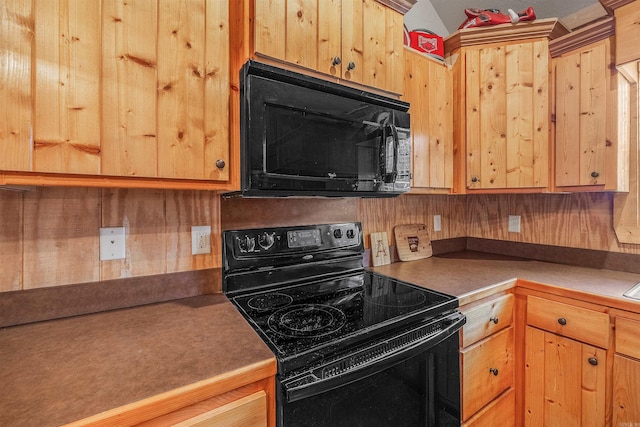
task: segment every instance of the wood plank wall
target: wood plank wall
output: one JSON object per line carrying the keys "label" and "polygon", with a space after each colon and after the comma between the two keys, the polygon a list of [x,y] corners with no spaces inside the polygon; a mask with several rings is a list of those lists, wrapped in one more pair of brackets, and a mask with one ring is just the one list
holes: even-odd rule
{"label": "wood plank wall", "polygon": [[[0,292],[61,285],[220,267],[220,197],[213,192],[76,188],[55,187],[23,192],[0,191]],[[99,262],[99,227],[124,226],[126,231],[126,259]],[[191,225],[212,225],[212,254],[191,256]]]}
{"label": "wood plank wall", "polygon": [[[349,221],[362,221],[366,247],[369,247],[369,233],[387,231],[391,245],[395,245],[393,227],[400,224],[425,223],[432,231],[433,215],[442,215],[442,232],[430,232],[433,240],[468,236],[473,237],[640,254],[640,245],[618,244],[612,225],[612,195],[607,193],[449,196],[445,195],[407,195],[392,199],[225,199],[212,192],[78,188],[39,188],[26,192],[0,191],[0,292],[121,278],[221,267],[221,229]],[[99,262],[98,228],[124,225],[127,231],[127,259]],[[191,256],[190,226],[208,224],[212,226],[212,254]],[[521,233],[507,232],[508,215],[521,215]]]}

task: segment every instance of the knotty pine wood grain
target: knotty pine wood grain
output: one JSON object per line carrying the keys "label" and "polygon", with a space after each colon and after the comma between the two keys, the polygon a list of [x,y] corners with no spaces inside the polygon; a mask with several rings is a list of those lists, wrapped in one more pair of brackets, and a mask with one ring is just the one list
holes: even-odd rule
{"label": "knotty pine wood grain", "polygon": [[0,292],[17,290],[21,289],[23,268],[22,258],[23,252],[23,225],[24,221],[23,214],[23,194],[18,192],[0,191]]}
{"label": "knotty pine wood grain", "polygon": [[34,5],[35,33],[35,57],[34,66],[35,86],[34,109],[35,113],[33,170],[43,172],[58,172],[100,174],[100,30],[101,11],[99,2],[35,0]]}
{"label": "knotty pine wood grain", "polygon": [[158,160],[158,176],[201,179],[211,174],[204,167],[204,118],[206,29],[205,0],[183,0],[183,1],[158,2],[158,50],[164,53],[158,57]]}
{"label": "knotty pine wood grain", "polygon": [[31,95],[32,97],[31,74],[32,37],[34,26],[31,2],[20,0],[5,0],[0,5],[0,68],[0,85],[4,102],[0,102],[0,150],[3,154],[0,158],[0,169],[17,170],[29,170],[31,166],[30,148],[31,149],[32,118]]}
{"label": "knotty pine wood grain", "polygon": [[102,111],[103,116],[102,173],[106,175],[131,176],[156,176],[157,172],[157,9],[156,2],[129,2],[124,0],[103,1],[102,30]]}
{"label": "knotty pine wood grain", "polygon": [[[363,83],[365,68],[363,62],[364,60],[364,53],[366,49],[363,31],[364,21],[364,5],[362,0],[347,2],[342,2],[342,24],[341,29],[342,53],[342,77],[353,82]],[[347,64],[352,61],[357,66],[351,70],[347,70]],[[364,66],[358,68],[358,63]]]}

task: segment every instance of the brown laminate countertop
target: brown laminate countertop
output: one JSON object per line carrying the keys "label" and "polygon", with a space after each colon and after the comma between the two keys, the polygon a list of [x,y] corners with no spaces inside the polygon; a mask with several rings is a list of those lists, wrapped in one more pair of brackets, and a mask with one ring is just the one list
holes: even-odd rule
{"label": "brown laminate countertop", "polygon": [[247,367],[272,363],[274,375],[276,363],[272,353],[225,296],[218,293],[125,309],[73,317],[0,329],[0,383],[2,387],[0,398],[0,425],[4,427],[15,426],[55,426],[71,422],[209,379],[239,371],[246,372]]}
{"label": "brown laminate countertop", "polygon": [[496,292],[513,287],[520,278],[519,286],[529,286],[557,295],[571,297],[626,310],[640,312],[640,301],[622,296],[625,292],[640,281],[640,274],[593,268],[579,267],[471,251],[463,251],[407,262],[398,262],[387,265],[369,268],[372,271],[452,295],[457,296],[461,305],[467,304]]}

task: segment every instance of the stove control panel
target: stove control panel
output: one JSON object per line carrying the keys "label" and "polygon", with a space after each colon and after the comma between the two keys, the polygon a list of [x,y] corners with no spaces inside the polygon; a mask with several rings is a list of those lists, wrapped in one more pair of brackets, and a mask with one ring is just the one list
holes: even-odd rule
{"label": "stove control panel", "polygon": [[233,252],[234,256],[241,257],[267,255],[276,255],[302,251],[307,252],[323,251],[333,249],[361,246],[361,229],[359,223],[345,223],[341,224],[328,224],[312,226],[281,227],[277,228],[229,231],[225,232],[225,246]]}

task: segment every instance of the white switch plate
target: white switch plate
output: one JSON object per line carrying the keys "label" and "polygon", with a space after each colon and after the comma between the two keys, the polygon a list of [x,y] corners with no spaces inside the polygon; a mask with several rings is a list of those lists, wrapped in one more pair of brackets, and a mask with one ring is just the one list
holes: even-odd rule
{"label": "white switch plate", "polygon": [[192,234],[192,255],[201,254],[207,254],[211,253],[211,226],[191,226]]}
{"label": "white switch plate", "polygon": [[437,232],[441,231],[441,215],[434,215],[433,218],[434,231]]}
{"label": "white switch plate", "polygon": [[100,260],[102,261],[120,259],[126,258],[125,231],[125,227],[108,227],[99,229],[100,243]]}
{"label": "white switch plate", "polygon": [[509,215],[508,220],[508,232],[520,233],[521,231],[520,225],[521,223],[521,216],[519,215]]}

